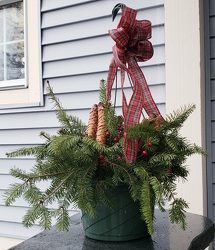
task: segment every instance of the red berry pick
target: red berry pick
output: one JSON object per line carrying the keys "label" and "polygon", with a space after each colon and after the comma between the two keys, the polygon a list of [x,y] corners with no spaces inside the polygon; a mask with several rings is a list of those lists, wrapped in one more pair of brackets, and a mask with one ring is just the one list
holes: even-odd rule
{"label": "red berry pick", "polygon": [[106,137],[110,137],[110,132],[108,130],[106,133]]}
{"label": "red berry pick", "polygon": [[148,147],[151,147],[153,145],[152,142],[148,142]]}
{"label": "red berry pick", "polygon": [[100,155],[99,156],[98,158],[101,160],[104,160],[105,156],[102,154]]}
{"label": "red berry pick", "polygon": [[143,156],[147,156],[148,154],[147,150],[143,150],[142,153]]}
{"label": "red berry pick", "polygon": [[114,142],[118,142],[119,140],[118,136],[117,138],[116,136],[114,139]]}

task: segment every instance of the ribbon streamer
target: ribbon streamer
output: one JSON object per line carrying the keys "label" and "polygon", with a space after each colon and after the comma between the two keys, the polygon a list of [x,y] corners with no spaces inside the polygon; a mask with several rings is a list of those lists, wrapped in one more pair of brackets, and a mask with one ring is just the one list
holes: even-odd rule
{"label": "ribbon streamer", "polygon": [[[161,121],[163,119],[154,101],[145,78],[144,75],[137,62],[143,62],[149,60],[153,55],[153,48],[151,42],[147,40],[151,38],[151,22],[147,20],[136,20],[137,10],[131,9],[125,5],[121,5],[122,9],[122,14],[117,29],[109,30],[109,34],[115,42],[115,44],[112,49],[113,53],[113,58],[110,64],[107,80],[107,100],[110,101],[111,97],[111,91],[118,68],[120,68],[122,95],[122,111],[124,119],[124,129],[132,127],[132,125],[139,123],[141,114],[143,109],[145,110],[149,117],[160,117]],[[135,163],[136,161],[138,149],[138,143],[137,139],[130,139],[124,138],[124,149],[126,160],[131,163]],[[133,92],[128,104],[127,102],[124,91],[125,71],[129,74],[133,84]]]}

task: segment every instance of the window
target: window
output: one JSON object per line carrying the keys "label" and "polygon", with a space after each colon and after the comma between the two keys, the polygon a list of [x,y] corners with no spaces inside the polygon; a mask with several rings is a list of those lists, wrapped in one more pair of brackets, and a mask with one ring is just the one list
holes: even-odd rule
{"label": "window", "polygon": [[[0,46],[1,47],[0,54],[0,113],[9,112],[12,108],[11,112],[15,112],[14,108],[20,108],[40,106],[43,105],[43,90],[42,86],[41,59],[41,31],[40,8],[41,10],[40,0],[0,0]],[[9,19],[6,17],[10,15]]]}
{"label": "window", "polygon": [[24,49],[25,45],[24,40],[24,4],[22,0],[17,2],[8,4],[0,6],[0,89],[3,88],[19,86],[25,86],[25,64]]}

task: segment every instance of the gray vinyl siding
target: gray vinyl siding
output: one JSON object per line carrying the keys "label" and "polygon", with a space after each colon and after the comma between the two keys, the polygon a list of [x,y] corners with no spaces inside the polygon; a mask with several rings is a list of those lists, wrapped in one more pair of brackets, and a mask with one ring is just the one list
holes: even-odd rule
{"label": "gray vinyl siding", "polygon": [[207,158],[207,177],[208,199],[208,217],[211,218],[215,223],[215,2],[212,0],[206,0],[205,3],[205,47],[206,55],[205,59],[206,63],[206,70],[205,68],[206,74],[206,127],[207,149],[209,155]]}
{"label": "gray vinyl siding", "polygon": [[[8,236],[26,239],[40,231],[39,227],[36,225],[32,228],[26,229],[21,225],[22,218],[28,206],[24,200],[20,199],[12,206],[8,208],[4,206],[3,195],[8,186],[15,181],[9,174],[9,169],[14,166],[27,170],[31,168],[35,161],[33,157],[17,158],[7,158],[5,153],[21,147],[37,145],[43,142],[39,135],[41,129],[53,135],[60,126],[55,116],[55,111],[47,95],[47,79],[53,88],[56,95],[69,113],[77,116],[87,123],[89,111],[92,105],[98,102],[99,83],[101,79],[106,79],[109,65],[112,55],[111,49],[114,43],[107,33],[108,30],[116,27],[119,19],[120,14],[113,23],[111,17],[112,8],[119,2],[115,0],[89,1],[73,0],[41,0],[41,23],[42,77],[44,88],[44,106],[40,107],[5,109],[0,110],[0,229],[0,236]],[[145,75],[155,100],[163,115],[165,112],[165,78],[164,37],[164,8],[163,4],[164,0],[154,0],[134,1],[126,0],[122,2],[131,7],[139,10],[137,19],[148,19],[152,21],[153,31],[151,40],[154,47],[154,55],[152,59],[140,65]],[[118,96],[117,109],[120,112],[121,103],[119,90]],[[129,94],[130,88],[129,84],[126,89]]]}
{"label": "gray vinyl siding", "polygon": [[[88,1],[83,4],[75,4],[67,5],[66,12],[63,3],[61,8],[53,3],[54,10],[50,10],[47,0],[42,7],[43,12],[42,19],[43,76],[44,80],[48,79],[53,87],[56,93],[62,94],[66,93],[69,94],[69,104],[71,109],[86,109],[86,119],[90,107],[92,106],[92,100],[98,100],[98,96],[99,80],[107,78],[107,72],[112,55],[111,49],[114,43],[107,33],[108,29],[117,27],[117,21],[112,22],[111,17],[111,12],[114,5],[118,3],[117,1]],[[126,1],[122,2],[134,8],[139,9],[138,16],[139,19],[151,19],[153,26],[153,35],[151,40],[154,46],[155,53],[152,59],[145,63],[140,64],[151,87],[152,93],[162,112],[165,113],[165,94],[164,57],[164,21],[163,0],[155,1],[144,1],[144,7],[142,1]],[[62,13],[66,13],[63,18],[57,18],[62,16]],[[66,84],[61,84],[62,80]]]}

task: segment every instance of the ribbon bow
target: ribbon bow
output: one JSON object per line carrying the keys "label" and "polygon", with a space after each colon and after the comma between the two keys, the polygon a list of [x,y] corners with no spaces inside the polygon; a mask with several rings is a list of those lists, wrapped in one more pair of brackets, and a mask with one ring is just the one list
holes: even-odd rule
{"label": "ribbon bow", "polygon": [[[153,48],[151,42],[147,40],[151,38],[151,22],[147,20],[136,20],[137,10],[132,9],[122,4],[122,15],[119,23],[117,29],[109,30],[109,34],[116,44],[112,47],[113,54],[113,58],[110,64],[107,81],[107,100],[110,101],[111,97],[111,89],[119,67],[120,69],[121,77],[122,99],[122,111],[124,119],[124,128],[129,128],[133,125],[139,123],[140,118],[143,108],[149,116],[157,116],[162,117],[153,99],[145,78],[137,62],[143,62],[149,60],[153,55]],[[125,138],[124,145],[125,157],[129,163],[136,162],[136,160],[138,149],[138,143],[137,139],[129,139]],[[129,75],[133,84],[133,92],[130,100],[128,104],[124,93],[125,72],[127,72]]]}

